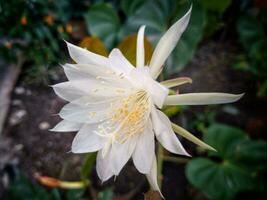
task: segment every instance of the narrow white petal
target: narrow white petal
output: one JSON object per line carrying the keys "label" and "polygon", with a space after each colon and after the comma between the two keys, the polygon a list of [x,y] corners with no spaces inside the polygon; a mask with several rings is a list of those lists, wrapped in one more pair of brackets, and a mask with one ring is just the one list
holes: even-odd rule
{"label": "narrow white petal", "polygon": [[134,67],[131,64],[123,55],[119,49],[116,48],[112,50],[109,56],[109,60],[111,61],[111,65],[112,69],[117,70],[117,71],[122,73],[126,75],[128,75]]}
{"label": "narrow white petal", "polygon": [[103,147],[106,140],[104,139],[106,138],[101,137],[94,132],[97,128],[98,124],[93,124],[95,125],[84,125],[76,135],[72,143],[72,152],[75,153],[81,153],[94,152],[99,150]]}
{"label": "narrow white petal", "polygon": [[138,170],[140,172],[144,174],[150,173],[149,172],[152,166],[153,158],[155,150],[155,146],[154,135],[151,122],[150,119],[148,125],[146,129],[143,133],[141,133],[138,139],[137,144],[135,150],[133,154],[133,160],[134,164]]}
{"label": "narrow white petal", "polygon": [[113,176],[114,175],[111,163],[112,161],[112,155],[111,151],[107,153],[105,157],[102,156],[102,150],[100,150],[97,155],[96,164],[96,170],[99,177],[103,182],[107,180]]}
{"label": "narrow white petal", "polygon": [[194,143],[205,149],[211,150],[213,151],[217,151],[214,148],[207,144],[202,141],[189,132],[183,128],[173,123],[172,124],[173,130],[178,134],[181,136]]}
{"label": "narrow white petal", "polygon": [[138,32],[137,40],[136,55],[136,67],[142,67],[144,66],[145,58],[144,42],[144,38],[145,26],[143,26],[145,25],[141,26]]}
{"label": "narrow white petal", "polygon": [[176,154],[190,156],[183,147],[173,130],[171,124],[171,123],[167,116],[162,112],[154,108],[151,113],[153,125],[157,140],[161,143],[164,148],[171,152]]}
{"label": "narrow white petal", "polygon": [[111,149],[113,156],[112,162],[110,164],[114,170],[114,174],[117,175],[119,174],[121,170],[125,165],[131,157],[135,148],[136,144],[136,137],[131,137],[133,138],[130,138],[126,141],[124,143],[120,143],[114,142]]}
{"label": "narrow white petal", "polygon": [[68,49],[70,56],[76,63],[83,64],[93,64],[99,66],[106,66],[110,65],[107,63],[109,63],[107,58],[103,56],[96,54],[85,49],[74,45],[70,43],[66,42],[67,44]]}
{"label": "narrow white petal", "polygon": [[146,175],[148,181],[152,189],[159,192],[162,197],[163,197],[163,196],[160,190],[157,179],[157,163],[155,153],[153,157],[153,159],[152,166],[149,173],[147,174]]}
{"label": "narrow white petal", "polygon": [[181,77],[173,79],[172,79],[160,82],[160,84],[164,85],[165,87],[170,88],[182,85],[188,83],[192,83],[192,79],[188,77]]}
{"label": "narrow white petal", "polygon": [[69,132],[78,131],[82,126],[82,124],[69,121],[65,120],[63,120],[57,124],[54,128],[50,129],[50,131],[57,132]]}
{"label": "narrow white petal", "polygon": [[162,67],[167,58],[173,50],[175,47],[182,34],[186,28],[188,24],[190,17],[192,6],[191,6],[189,10],[185,15],[169,28],[167,32],[162,36],[157,45],[153,53],[150,64],[151,71],[151,76],[155,79],[157,78],[160,73],[162,69]]}
{"label": "narrow white petal", "polygon": [[238,95],[226,93],[189,93],[187,94],[171,95],[167,97],[165,103],[164,101],[164,105],[202,105],[217,104],[221,104],[234,102],[239,100],[244,94],[238,94]]}

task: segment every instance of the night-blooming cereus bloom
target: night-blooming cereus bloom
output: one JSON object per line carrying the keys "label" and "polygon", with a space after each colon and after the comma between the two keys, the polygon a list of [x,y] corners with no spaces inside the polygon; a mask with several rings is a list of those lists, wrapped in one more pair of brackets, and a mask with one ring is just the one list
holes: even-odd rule
{"label": "night-blooming cereus bloom", "polygon": [[[64,119],[51,130],[60,132],[79,131],[72,142],[72,152],[77,153],[93,152],[98,151],[96,164],[98,175],[102,181],[106,181],[113,176],[117,176],[127,161],[131,158],[138,171],[146,175],[153,189],[160,191],[157,182],[157,171],[155,151],[155,138],[170,152],[181,155],[188,155],[175,134],[174,131],[186,137],[189,133],[178,125],[172,124],[168,118],[160,109],[165,105],[198,105],[224,103],[234,102],[242,96],[222,93],[204,93],[180,94],[168,96],[169,90],[168,88],[191,82],[190,78],[179,78],[166,81],[159,83],[156,80],[162,69],[163,64],[176,45],[180,37],[184,31],[189,21],[191,9],[167,31],[159,41],[152,56],[150,63],[147,67],[144,62],[144,25],[139,30],[137,40],[136,67],[132,66],[129,62],[118,49],[113,49],[108,57],[104,57],[68,43],[67,44],[70,56],[77,64],[66,64],[63,66],[67,77],[69,81],[57,84],[53,86],[55,93],[62,98],[70,102],[61,109],[59,116]],[[198,144],[206,145],[200,141],[193,140]],[[195,136],[190,135],[189,139]],[[206,147],[212,149],[207,144]]]}

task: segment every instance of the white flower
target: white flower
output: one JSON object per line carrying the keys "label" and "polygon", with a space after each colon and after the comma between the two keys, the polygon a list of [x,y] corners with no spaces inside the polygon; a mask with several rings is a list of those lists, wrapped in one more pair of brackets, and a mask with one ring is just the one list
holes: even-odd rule
{"label": "white flower", "polygon": [[[67,77],[69,81],[57,84],[53,86],[54,90],[58,96],[70,102],[62,108],[59,114],[63,119],[52,131],[64,132],[65,131],[79,131],[72,142],[72,152],[77,153],[93,152],[98,151],[97,158],[97,173],[101,180],[105,181],[114,175],[117,176],[127,162],[131,157],[138,171],[146,175],[153,189],[160,191],[157,182],[157,170],[155,152],[155,138],[169,151],[181,155],[189,155],[185,150],[176,136],[173,129],[177,132],[186,137],[189,133],[185,130],[177,125],[172,125],[167,116],[159,110],[164,105],[198,105],[224,103],[234,102],[239,99],[243,95],[238,95],[219,93],[199,93],[174,95],[168,96],[169,88],[190,82],[192,80],[188,78],[179,78],[166,81],[159,83],[156,80],[162,69],[163,64],[176,45],[180,37],[184,31],[189,21],[191,10],[191,9],[166,32],[160,40],[156,47],[151,59],[149,66],[145,66],[144,59],[144,34],[145,26],[141,27],[138,33],[137,44],[137,58],[136,67],[132,66],[129,62],[118,49],[113,49],[108,58],[98,55],[69,43],[67,43],[68,48],[71,58],[78,64],[66,64],[63,66]],[[201,144],[201,140],[195,143]],[[211,148],[207,144],[206,148]]]}

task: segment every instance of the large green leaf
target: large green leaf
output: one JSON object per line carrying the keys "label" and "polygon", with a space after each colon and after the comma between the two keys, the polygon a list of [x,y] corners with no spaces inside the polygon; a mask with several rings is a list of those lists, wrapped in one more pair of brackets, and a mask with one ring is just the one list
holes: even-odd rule
{"label": "large green leaf", "polygon": [[255,183],[252,178],[252,175],[245,171],[239,167],[228,162],[223,162],[217,163],[208,159],[202,158],[197,158],[189,162],[186,169],[186,175],[191,184],[192,184],[197,188],[203,191],[210,199],[214,199],[223,200],[233,199],[237,192],[244,190],[252,189]]}
{"label": "large green leaf", "polygon": [[217,124],[212,124],[208,129],[204,136],[203,140],[207,143],[214,147],[217,151],[217,154],[223,158],[232,158],[233,156],[233,152],[239,142],[244,140],[247,138],[245,132],[235,127],[230,126],[216,123]]}
{"label": "large green leaf", "polygon": [[245,132],[238,128],[222,124],[214,124],[209,127],[204,135],[204,142],[208,143],[219,151],[215,153],[209,152],[210,158],[200,158],[194,159],[187,164],[186,174],[190,183],[203,192],[211,199],[233,199],[238,192],[252,190],[265,191],[264,187],[264,179],[261,178],[262,173],[266,172],[267,162],[267,142],[259,140],[256,141],[250,140]]}
{"label": "large green leaf", "polygon": [[120,6],[126,16],[129,16],[136,12],[136,10],[137,10],[147,1],[145,0],[122,0],[124,1],[120,1]]}
{"label": "large green leaf", "polygon": [[254,141],[248,140],[243,141],[238,144],[237,144],[233,153],[234,154],[234,158],[237,162],[243,164],[241,165],[250,169],[251,168],[259,170],[262,170],[267,168],[267,142],[262,140]]}
{"label": "large green leaf", "polygon": [[85,16],[85,20],[87,25],[88,32],[90,32],[92,36],[96,36],[100,38],[105,44],[108,48],[112,48],[115,43],[117,38],[117,34],[120,28],[120,21],[116,11],[110,4],[106,3],[99,3],[92,6],[91,6],[89,10],[86,14]]}

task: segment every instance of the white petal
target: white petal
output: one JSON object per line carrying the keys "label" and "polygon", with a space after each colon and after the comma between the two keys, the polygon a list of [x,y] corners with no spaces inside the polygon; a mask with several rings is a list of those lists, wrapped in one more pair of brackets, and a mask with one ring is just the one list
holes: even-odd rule
{"label": "white petal", "polygon": [[138,170],[140,172],[144,174],[150,173],[149,172],[152,166],[153,158],[155,150],[155,146],[154,135],[152,128],[152,125],[150,120],[149,119],[148,125],[146,129],[143,133],[141,133],[138,139],[136,147],[133,154],[133,160],[134,164]]}
{"label": "white petal", "polygon": [[65,120],[63,120],[57,124],[54,128],[50,129],[50,131],[59,132],[69,132],[78,131],[82,126],[82,124],[69,121]]}
{"label": "white petal", "polygon": [[121,170],[131,157],[135,148],[136,144],[136,137],[132,136],[134,137],[128,139],[128,140],[123,143],[121,143],[113,142],[111,150],[113,155],[113,159],[111,163],[113,167],[112,167],[114,171],[114,174],[117,175],[119,174]]}
{"label": "white petal", "polygon": [[[78,69],[80,68],[76,67],[78,66],[74,64],[66,64],[62,66],[64,69],[64,71],[69,81],[70,80],[79,80],[86,79],[90,78],[90,75]],[[91,78],[93,78],[92,76]],[[99,69],[99,66],[98,67]]]}
{"label": "white petal", "polygon": [[166,33],[162,36],[157,45],[153,53],[150,64],[151,72],[151,76],[155,79],[157,78],[160,73],[162,69],[162,66],[168,57],[175,47],[182,34],[186,28],[188,24],[190,17],[192,6],[191,6],[189,10],[183,17],[170,27]]}
{"label": "white petal", "polygon": [[81,97],[86,94],[86,92],[82,90],[78,89],[72,83],[68,82],[64,82],[52,86],[55,93],[61,98],[67,101],[72,101]]}
{"label": "white petal", "polygon": [[192,83],[192,79],[188,77],[180,77],[178,78],[172,79],[160,82],[160,84],[161,84],[168,88],[179,86],[187,83]]}
{"label": "white petal", "polygon": [[111,163],[112,161],[112,155],[111,151],[107,153],[107,154],[103,159],[102,153],[103,155],[102,150],[100,150],[97,155],[96,166],[96,170],[99,177],[103,182],[107,180],[113,176],[114,175]]}
{"label": "white petal", "polygon": [[109,112],[113,112],[110,109],[110,104],[114,101],[112,100],[105,100],[107,101],[102,101],[94,103],[90,103],[83,105],[82,106],[82,102],[76,101],[70,103],[65,105],[61,110],[59,113],[59,116],[64,119],[70,121],[81,123],[98,123],[103,121],[109,118]]}
{"label": "white petal", "polygon": [[244,94],[238,94],[238,95],[226,93],[189,93],[187,94],[171,95],[167,97],[165,102],[163,103],[166,105],[202,105],[217,104],[221,104],[234,102],[239,100]]}
{"label": "white petal", "polygon": [[173,130],[171,124],[171,123],[167,116],[162,112],[154,108],[151,113],[153,125],[157,140],[162,144],[164,148],[173,153],[183,155],[190,156],[183,147]]}
{"label": "white petal", "polygon": [[136,67],[142,67],[144,66],[145,58],[144,41],[144,36],[145,26],[143,26],[145,25],[141,26],[138,32],[137,40],[136,55]]}
{"label": "white petal", "polygon": [[154,154],[153,158],[154,157],[153,159],[152,166],[150,171],[146,176],[150,185],[152,189],[159,192],[162,197],[163,197],[163,196],[160,190],[157,179],[157,164],[156,157]]}
{"label": "white petal", "polygon": [[107,84],[107,85],[116,87],[121,88],[129,88],[131,87],[130,82],[125,79],[121,79],[119,76],[119,73],[114,70],[110,67],[99,66],[88,64],[70,64],[66,63],[68,64],[63,65],[64,71],[67,77],[70,81],[78,81],[85,80],[85,81],[90,79],[96,81],[97,81],[103,85]]}
{"label": "white petal", "polygon": [[103,56],[93,53],[87,50],[80,47],[74,45],[70,43],[66,42],[67,44],[68,49],[70,56],[76,63],[83,64],[93,64],[99,66],[106,66],[110,65],[107,63],[109,63],[107,58]]}
{"label": "white petal", "polygon": [[[116,96],[120,96],[125,95],[128,89],[127,84],[123,85],[120,83],[112,81],[104,81],[96,79],[84,79],[80,80],[77,80],[60,83],[52,86],[56,94],[63,99],[69,101],[73,101],[84,96],[99,97],[104,97],[108,98]],[[123,91],[124,93],[121,92]]]}
{"label": "white petal", "polygon": [[94,132],[97,128],[98,124],[93,124],[95,125],[84,125],[81,129],[76,135],[72,143],[72,152],[75,153],[81,153],[94,152],[99,150],[103,147],[106,140],[106,138],[101,137]]}
{"label": "white petal", "polygon": [[111,61],[111,66],[113,70],[117,70],[117,71],[122,73],[126,75],[128,75],[134,67],[131,64],[123,55],[119,49],[116,48],[112,50],[109,56],[109,60]]}

